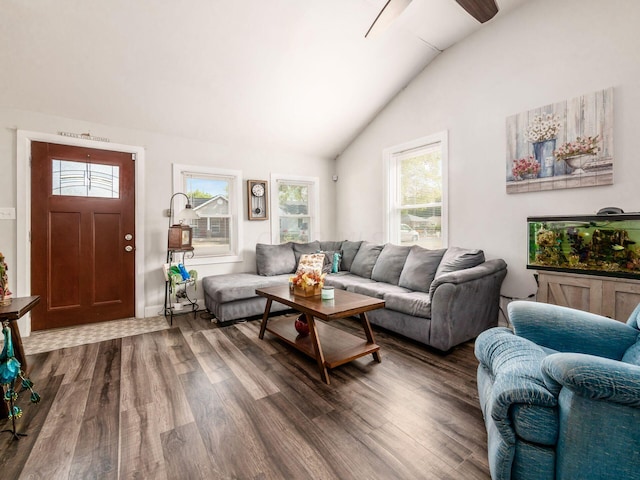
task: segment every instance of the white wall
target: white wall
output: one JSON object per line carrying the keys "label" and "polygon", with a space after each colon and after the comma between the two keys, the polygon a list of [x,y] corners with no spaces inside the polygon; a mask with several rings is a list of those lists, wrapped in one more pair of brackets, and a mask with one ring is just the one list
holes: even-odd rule
{"label": "white wall", "polygon": [[[382,149],[443,130],[449,131],[449,245],[484,249],[488,258],[504,258],[510,270],[501,291],[507,296],[525,296],[536,291],[533,272],[526,269],[526,217],[535,215],[590,214],[606,206],[619,206],[626,212],[640,211],[640,163],[637,141],[640,122],[640,34],[638,28],[640,2],[629,0],[535,0],[501,19],[487,24],[477,33],[443,53],[398,95],[338,159],[338,216],[336,230],[340,238],[382,240]],[[505,126],[507,116],[612,86],[614,88],[614,185],[506,195],[505,190]]]}
{"label": "white wall", "polygon": [[[335,160],[290,154],[273,149],[255,150],[246,148],[241,145],[219,145],[177,137],[125,129],[25,111],[0,108],[0,207],[16,207],[17,190],[23,187],[16,184],[16,129],[54,134],[60,131],[81,133],[88,132],[95,136],[106,137],[115,143],[144,147],[145,151],[144,209],[145,213],[145,302],[147,316],[158,314],[164,299],[164,284],[160,265],[165,262],[168,219],[162,215],[168,207],[172,189],[172,163],[212,166],[242,170],[244,179],[269,179],[272,173],[312,176],[319,177],[321,212],[319,239],[334,239],[335,185],[331,178],[335,171]],[[243,192],[243,261],[239,263],[195,266],[201,279],[205,275],[255,270],[255,246],[256,242],[271,243],[270,221],[248,221],[245,206],[247,192]],[[16,291],[18,263],[24,260],[16,258],[17,220],[0,220],[0,250],[5,256],[8,264],[10,289],[21,296],[31,293]],[[197,296],[202,299],[202,289],[198,287]],[[17,216],[25,214],[18,210]],[[198,261],[194,259],[188,266]]]}

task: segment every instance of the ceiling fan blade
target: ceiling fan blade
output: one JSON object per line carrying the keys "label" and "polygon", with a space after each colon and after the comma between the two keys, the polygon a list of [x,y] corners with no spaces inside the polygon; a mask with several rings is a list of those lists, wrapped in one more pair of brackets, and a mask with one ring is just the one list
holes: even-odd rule
{"label": "ceiling fan blade", "polygon": [[410,4],[412,0],[388,0],[379,13],[366,33],[365,38],[369,36],[374,36],[380,33],[388,27],[406,8]]}
{"label": "ceiling fan blade", "polygon": [[498,13],[498,8],[494,0],[457,0],[455,1],[472,16],[481,23],[485,23],[492,18]]}

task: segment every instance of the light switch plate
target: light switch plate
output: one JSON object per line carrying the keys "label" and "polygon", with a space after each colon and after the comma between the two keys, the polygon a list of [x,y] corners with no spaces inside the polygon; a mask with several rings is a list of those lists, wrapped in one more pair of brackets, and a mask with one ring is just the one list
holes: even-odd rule
{"label": "light switch plate", "polygon": [[12,220],[16,219],[16,213],[15,208],[11,207],[0,207],[0,220]]}

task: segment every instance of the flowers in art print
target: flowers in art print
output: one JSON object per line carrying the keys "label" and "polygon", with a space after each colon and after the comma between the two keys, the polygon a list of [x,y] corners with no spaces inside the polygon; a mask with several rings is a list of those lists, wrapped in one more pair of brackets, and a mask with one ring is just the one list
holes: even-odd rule
{"label": "flowers in art print", "polygon": [[545,115],[536,115],[528,126],[525,131],[524,136],[529,142],[534,143],[548,140],[556,138],[561,126],[560,120],[558,116],[551,114],[547,114]]}
{"label": "flowers in art print", "polygon": [[566,142],[553,152],[556,159],[558,161],[573,157],[580,155],[595,155],[600,151],[599,142],[599,135],[592,137],[591,136],[585,137],[577,137],[575,141],[571,142]]}
{"label": "flowers in art print", "polygon": [[538,175],[540,168],[540,163],[537,162],[533,155],[529,155],[529,156],[519,159],[513,161],[512,174],[514,178],[520,180],[529,175],[535,177]]}

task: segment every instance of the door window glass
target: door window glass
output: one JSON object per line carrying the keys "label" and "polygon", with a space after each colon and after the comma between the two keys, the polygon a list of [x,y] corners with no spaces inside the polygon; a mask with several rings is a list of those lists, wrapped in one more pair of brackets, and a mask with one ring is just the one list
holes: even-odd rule
{"label": "door window glass", "polygon": [[52,159],[52,195],[59,196],[72,196],[106,198],[119,198],[119,166],[115,165],[92,163]]}

